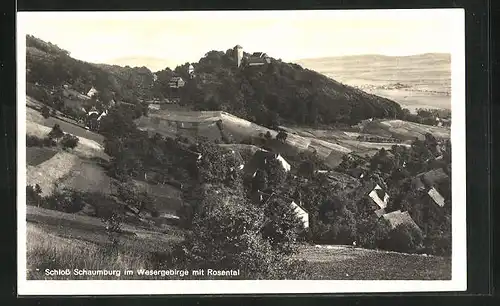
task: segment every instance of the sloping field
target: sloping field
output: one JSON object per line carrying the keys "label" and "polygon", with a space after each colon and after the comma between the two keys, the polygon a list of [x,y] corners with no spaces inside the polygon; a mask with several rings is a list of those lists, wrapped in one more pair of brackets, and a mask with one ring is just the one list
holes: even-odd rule
{"label": "sloping field", "polygon": [[31,166],[36,166],[48,160],[54,156],[59,151],[56,149],[44,147],[27,147],[26,150],[26,163]]}
{"label": "sloping field", "polygon": [[[161,111],[148,117],[141,117],[137,122],[139,127],[146,130],[155,131],[172,136],[174,136],[180,131],[179,126],[183,125],[195,129],[196,126],[201,127],[213,125],[221,119],[224,131],[230,135],[236,142],[240,142],[249,138],[260,138],[268,131],[274,139],[279,132],[264,127],[222,111]],[[282,151],[290,155],[304,151],[316,151],[319,155],[325,159],[331,155],[338,156],[351,152],[351,150],[341,145],[318,139],[314,137],[306,137],[290,133],[287,138],[284,145],[280,145],[279,151]],[[330,160],[329,164],[334,164],[338,162],[337,156],[334,162]]]}
{"label": "sloping field", "polygon": [[183,202],[182,197],[182,191],[170,185],[166,184],[158,184],[156,185],[147,183],[142,181],[134,180],[134,183],[142,189],[148,192],[150,196],[154,197],[154,203],[157,210],[161,213],[167,213],[177,215],[178,210],[181,208]]}
{"label": "sloping field", "polygon": [[[164,136],[174,138],[180,135],[194,140],[197,137],[205,137],[212,141],[216,140],[220,141],[222,136],[219,129],[216,125],[215,121],[178,121],[181,123],[177,125],[177,121],[164,120],[162,117],[151,113],[148,117],[141,117],[135,121],[139,129],[153,133],[158,133]],[[196,127],[192,126],[194,122],[198,125]]]}
{"label": "sloping field", "polygon": [[427,256],[366,249],[343,246],[324,246],[320,247],[312,246],[308,246],[303,248],[297,257],[308,261],[308,265],[311,270],[310,279],[329,279],[333,280],[340,279],[363,280],[447,280],[451,279],[451,258],[447,257]]}
{"label": "sloping field", "polygon": [[26,185],[33,185],[38,184],[42,190],[42,196],[50,195],[54,189],[56,183],[70,172],[73,167],[79,164],[79,159],[76,155],[61,151],[48,160],[36,166],[27,165],[26,174]]}
{"label": "sloping field", "polygon": [[105,194],[109,194],[113,191],[111,187],[113,179],[107,176],[103,168],[97,164],[95,162],[78,158],[73,164],[71,168],[64,177],[59,180],[58,184],[58,188],[62,189],[66,188],[79,191],[88,192],[97,192]]}
{"label": "sloping field", "polygon": [[[92,243],[103,244],[109,243],[108,237],[105,228],[106,225],[98,218],[86,216],[78,214],[72,214],[30,206],[27,206],[26,220],[30,223],[35,223],[39,227],[48,231],[60,237],[74,239],[78,241],[84,241]],[[183,240],[183,233],[177,229],[171,228],[169,232],[159,232],[147,230],[142,228],[123,223],[122,229],[126,234],[121,236],[125,246],[135,247],[145,251],[152,250],[164,250],[168,246]]]}
{"label": "sloping field", "polygon": [[403,140],[413,140],[416,136],[420,139],[424,139],[426,133],[430,133],[434,136],[440,138],[450,138],[450,128],[440,127],[421,124],[406,121],[398,120],[383,120],[379,121],[375,121],[369,124],[365,128],[365,132],[369,132],[375,124],[376,128],[380,128],[385,130],[390,133],[394,137]]}
{"label": "sloping field", "polygon": [[[74,135],[79,138],[79,143],[71,152],[81,157],[88,158],[96,157],[104,159],[109,161],[109,157],[104,152],[104,147],[100,144],[92,140],[80,136]],[[40,138],[46,137],[51,130],[51,127],[50,127],[27,120],[26,125],[26,134],[36,136]],[[71,132],[62,128],[64,132],[72,134]]]}

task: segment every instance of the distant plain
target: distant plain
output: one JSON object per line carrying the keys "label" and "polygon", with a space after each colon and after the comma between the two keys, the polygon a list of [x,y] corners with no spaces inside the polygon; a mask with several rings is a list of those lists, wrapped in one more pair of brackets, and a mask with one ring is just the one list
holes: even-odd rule
{"label": "distant plain", "polygon": [[408,56],[358,55],[297,60],[295,62],[306,68],[317,71],[350,86],[357,87],[370,93],[394,100],[404,107],[414,111],[418,108],[436,108],[451,109],[451,58],[450,54],[434,53]]}

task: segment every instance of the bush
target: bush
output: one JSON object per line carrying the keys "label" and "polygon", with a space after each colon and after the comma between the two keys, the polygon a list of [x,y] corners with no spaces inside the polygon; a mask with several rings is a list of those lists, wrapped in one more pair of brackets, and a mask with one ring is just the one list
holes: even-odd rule
{"label": "bush", "polygon": [[43,198],[41,195],[42,191],[39,185],[37,183],[35,186],[29,185],[26,186],[26,197],[27,205],[36,206],[38,207],[42,205]]}
{"label": "bush", "polygon": [[56,139],[56,140],[64,136],[64,133],[60,127],[59,124],[55,124],[50,132],[49,131],[48,137],[51,139]]}
{"label": "bush", "polygon": [[231,195],[223,190],[215,190],[211,188],[196,211],[193,220],[193,225],[186,239],[176,251],[174,264],[193,269],[214,268],[222,270],[241,270],[240,277],[246,279],[268,279],[288,277],[299,277],[300,271],[297,265],[286,256],[273,250],[271,243],[261,236],[261,230],[264,224],[264,215],[261,209],[245,201],[244,197]]}
{"label": "bush", "polygon": [[42,116],[46,119],[50,117],[50,109],[46,106],[44,105],[41,110],[41,112]]}
{"label": "bush", "polygon": [[43,138],[41,138],[31,135],[26,135],[26,146],[29,147],[35,147],[33,146],[40,147],[49,147],[56,146],[56,142],[54,140],[47,137]]}
{"label": "bush", "polygon": [[361,221],[357,223],[357,245],[366,248],[383,248],[383,244],[388,238],[391,230],[390,225],[387,220],[382,218],[380,219],[376,217],[371,217]]}
{"label": "bush", "polygon": [[101,221],[105,224],[106,234],[107,234],[109,243],[103,251],[107,254],[115,254],[119,251],[120,243],[120,235],[123,231],[122,226],[124,220],[124,216],[118,212],[113,211],[108,214],[102,217],[101,216]]}
{"label": "bush", "polygon": [[266,222],[262,229],[262,234],[265,239],[268,240],[274,250],[280,254],[289,255],[293,254],[297,252],[297,244],[300,238],[305,236],[304,232],[306,231],[303,227],[302,221],[299,218],[290,203],[278,197],[274,197],[265,202],[264,213],[266,217]]}
{"label": "bush", "polygon": [[434,229],[427,233],[424,242],[425,247],[425,251],[430,254],[441,256],[451,256],[452,241],[451,224],[451,217],[447,217],[449,218],[445,218],[443,222],[439,228]]}
{"label": "bush", "polygon": [[67,133],[62,137],[61,144],[63,147],[63,149],[72,149],[76,147],[79,141],[79,138],[73,135]]}
{"label": "bush", "polygon": [[421,231],[415,227],[407,224],[400,224],[389,233],[389,237],[385,243],[385,248],[389,250],[400,252],[410,253],[414,253],[422,249],[423,237]]}
{"label": "bush", "polygon": [[65,189],[61,191],[55,191],[51,196],[45,197],[41,206],[48,209],[56,210],[68,213],[75,213],[81,211],[85,204],[83,194],[71,190]]}

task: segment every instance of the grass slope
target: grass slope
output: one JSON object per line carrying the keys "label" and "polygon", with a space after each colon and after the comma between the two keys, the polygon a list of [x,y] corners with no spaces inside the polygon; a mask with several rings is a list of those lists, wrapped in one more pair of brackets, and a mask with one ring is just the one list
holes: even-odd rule
{"label": "grass slope", "polygon": [[372,250],[340,246],[334,246],[318,248],[313,246],[308,246],[303,249],[297,257],[308,261],[311,269],[311,279],[330,279],[363,280],[447,280],[451,279],[451,258],[406,254],[376,250]]}
{"label": "grass slope", "polygon": [[[50,225],[44,225],[28,222],[27,231],[27,265],[28,279],[117,279],[115,276],[109,277],[98,276],[94,277],[64,276],[52,277],[43,275],[43,269],[72,268],[98,270],[99,269],[117,270],[132,269],[154,269],[155,264],[147,251],[164,251],[172,247],[172,243],[177,243],[181,240],[173,235],[163,235],[163,240],[149,240],[146,231],[134,229],[137,236],[128,236],[122,239],[124,243],[117,254],[106,254],[102,250],[107,241],[101,225],[95,218],[78,216],[60,217],[61,213],[31,209],[28,213],[28,220],[39,219],[43,216],[57,215],[54,219],[46,218],[42,220]],[[303,246],[296,258],[306,260],[305,267],[309,272],[307,279],[354,280],[443,280],[450,279],[451,273],[451,262],[450,258],[404,254],[339,246],[333,246],[329,248],[318,248],[314,246]],[[118,279],[161,279],[161,277],[153,277],[149,278],[138,276],[127,277],[122,274]],[[77,222],[67,227],[68,218]],[[63,229],[68,227],[69,231]]]}

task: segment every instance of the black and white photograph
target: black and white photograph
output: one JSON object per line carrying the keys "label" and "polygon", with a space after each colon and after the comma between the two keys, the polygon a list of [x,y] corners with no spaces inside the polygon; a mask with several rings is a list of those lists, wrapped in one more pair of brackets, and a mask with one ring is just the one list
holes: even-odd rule
{"label": "black and white photograph", "polygon": [[410,9],[400,10],[219,11],[117,12],[21,12],[17,14],[18,94],[18,293],[29,295],[304,293],[398,292],[466,290],[465,83],[464,11],[460,9]]}

